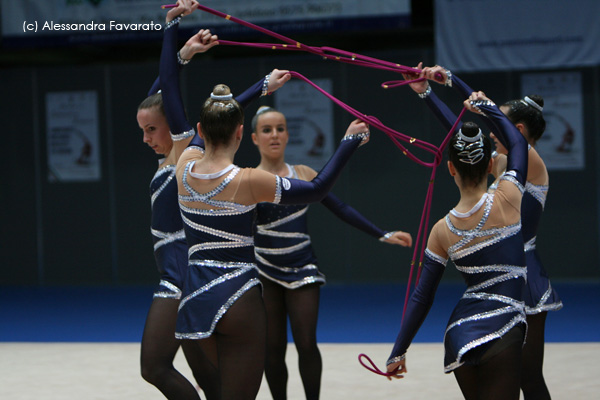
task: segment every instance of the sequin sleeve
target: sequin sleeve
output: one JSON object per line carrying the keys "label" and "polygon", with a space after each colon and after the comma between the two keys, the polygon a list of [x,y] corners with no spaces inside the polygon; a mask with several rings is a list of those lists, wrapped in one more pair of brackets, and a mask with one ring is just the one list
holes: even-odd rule
{"label": "sequin sleeve", "polygon": [[408,348],[425,319],[433,303],[436,291],[445,269],[445,263],[443,259],[431,252],[426,251],[424,263],[418,285],[410,297],[401,327],[392,351],[387,362],[387,366],[402,359]]}
{"label": "sequin sleeve", "polygon": [[524,186],[527,177],[528,163],[528,144],[526,140],[516,127],[499,109],[492,101],[486,100],[471,101],[471,103],[476,109],[485,115],[487,121],[491,124],[491,128],[498,139],[502,141],[508,151],[507,158],[507,164],[506,171],[515,171],[515,178]]}
{"label": "sequin sleeve", "polygon": [[241,108],[246,108],[251,102],[257,99],[261,96],[263,85],[265,78],[263,78],[251,86],[238,96],[234,99],[243,107]]}
{"label": "sequin sleeve", "polygon": [[330,193],[320,202],[325,206],[340,219],[352,226],[376,238],[381,238],[387,233],[375,225],[355,209],[344,202],[336,196]]}
{"label": "sequin sleeve", "polygon": [[177,37],[178,23],[173,23],[169,28],[165,28],[163,41],[163,45],[160,58],[159,77],[163,100],[163,105],[168,124],[174,141],[182,140],[191,137],[195,135],[195,131],[188,121],[186,116],[180,89],[179,74],[179,70],[177,58]]}
{"label": "sequin sleeve", "polygon": [[[457,117],[449,108],[444,102],[440,100],[435,93],[436,92],[431,91],[430,93],[424,100],[426,104],[430,109],[443,126],[447,132],[451,129],[455,122]],[[462,124],[461,122],[457,127],[458,130]]]}

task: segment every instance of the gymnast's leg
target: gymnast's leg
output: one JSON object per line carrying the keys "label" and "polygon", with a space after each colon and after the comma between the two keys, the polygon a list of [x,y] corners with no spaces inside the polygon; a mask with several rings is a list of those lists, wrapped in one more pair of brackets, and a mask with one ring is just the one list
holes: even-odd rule
{"label": "gymnast's leg", "polygon": [[218,323],[214,335],[216,339],[221,386],[221,400],[254,400],[258,393],[263,375],[266,346],[266,315],[260,287],[255,285],[245,293],[231,306]]}
{"label": "gymnast's leg", "polygon": [[273,400],[283,400],[287,399],[287,392],[288,372],[285,361],[287,346],[287,315],[285,301],[285,292],[288,290],[282,286],[266,278],[260,277],[263,284],[263,297],[265,305],[267,317],[267,339],[265,371],[265,375]]}
{"label": "gymnast's leg", "polygon": [[466,400],[518,400],[520,393],[519,387],[521,378],[522,341],[513,341],[511,345],[506,346],[501,352],[484,361],[477,365],[471,365],[465,364],[454,371],[455,377]]}
{"label": "gymnast's leg", "polygon": [[545,343],[545,323],[547,312],[544,312],[527,316],[528,328],[526,342],[523,348],[523,356],[522,360],[523,370],[521,385],[525,400],[550,400],[550,394],[545,382],[543,374],[544,345]]}
{"label": "gymnast's leg", "polygon": [[175,299],[157,297],[153,301],[148,314],[144,330],[141,347],[141,369],[142,377],[161,391],[167,399],[201,399],[193,385],[173,367],[173,361],[181,342],[174,337],[179,300]]}
{"label": "gymnast's leg", "polygon": [[[208,338],[200,340],[181,340],[181,346],[185,357],[197,383],[204,393],[204,397],[208,400],[220,400],[220,385],[219,372],[217,367],[218,359],[217,361],[216,342],[212,336]],[[199,346],[201,342],[204,346]]]}
{"label": "gymnast's leg", "polygon": [[320,284],[314,283],[291,290],[286,290],[286,304],[289,316],[292,333],[299,357],[299,369],[307,400],[319,400],[322,370],[322,359],[318,348],[316,335],[320,292]]}

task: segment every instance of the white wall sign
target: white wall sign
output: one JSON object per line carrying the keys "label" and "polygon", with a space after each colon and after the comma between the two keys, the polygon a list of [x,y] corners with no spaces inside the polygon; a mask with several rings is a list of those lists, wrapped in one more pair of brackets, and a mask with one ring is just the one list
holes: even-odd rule
{"label": "white wall sign", "polygon": [[101,172],[99,155],[98,120],[98,100],[96,91],[78,91],[74,92],[54,92],[46,94],[46,125],[48,168],[48,178],[49,182],[98,181],[101,177]]}

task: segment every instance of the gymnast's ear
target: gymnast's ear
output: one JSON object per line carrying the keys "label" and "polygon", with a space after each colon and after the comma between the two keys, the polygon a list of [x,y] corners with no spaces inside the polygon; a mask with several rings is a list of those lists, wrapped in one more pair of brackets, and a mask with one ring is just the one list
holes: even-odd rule
{"label": "gymnast's ear", "polygon": [[454,177],[455,175],[456,177],[457,172],[455,167],[451,161],[447,161],[447,164],[450,175]]}
{"label": "gymnast's ear", "polygon": [[200,122],[198,122],[197,125],[197,130],[199,137],[203,139],[204,141],[204,137],[202,131]]}

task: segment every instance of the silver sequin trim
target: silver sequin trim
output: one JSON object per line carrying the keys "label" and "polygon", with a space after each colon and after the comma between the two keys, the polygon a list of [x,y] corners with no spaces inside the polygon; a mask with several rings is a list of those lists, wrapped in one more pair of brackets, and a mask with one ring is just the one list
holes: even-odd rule
{"label": "silver sequin trim", "polygon": [[274,199],[273,203],[275,204],[279,204],[281,200],[282,190],[282,188],[281,177],[277,176],[275,176],[276,178],[276,186]]}
{"label": "silver sequin trim", "polygon": [[228,240],[224,242],[205,242],[194,245],[189,248],[188,255],[191,257],[195,252],[210,249],[232,248],[236,248],[252,246],[254,245],[254,240],[253,236],[247,236],[235,234],[225,231],[219,230],[200,224],[194,222],[187,218],[186,216],[182,215],[182,218],[185,224],[191,228],[205,233]]}
{"label": "silver sequin trim", "polygon": [[406,353],[402,354],[404,355],[394,357],[387,360],[389,361],[386,362],[386,366],[388,366],[392,364],[400,361],[405,360],[406,356]]}
{"label": "silver sequin trim", "polygon": [[525,190],[524,186],[516,179],[516,172],[513,170],[505,172],[500,179],[502,180],[506,180],[516,185],[520,192],[523,194]]}
{"label": "silver sequin trim", "polygon": [[553,291],[551,285],[549,284],[548,288],[538,303],[535,307],[526,307],[525,310],[526,314],[530,315],[539,313],[547,311],[552,311],[562,309],[563,305],[561,301],[554,303],[546,303]]}
{"label": "silver sequin trim", "polygon": [[298,211],[289,215],[285,217],[274,221],[267,224],[261,224],[257,226],[259,233],[262,231],[266,231],[272,228],[280,226],[286,223],[296,219],[300,217],[306,213],[308,209],[308,205]]}
{"label": "silver sequin trim", "polygon": [[180,288],[170,282],[161,279],[159,285],[168,289],[170,291],[161,291],[154,293],[153,298],[170,298],[180,300],[182,292]]}
{"label": "silver sequin trim", "polygon": [[535,185],[529,182],[526,182],[525,187],[525,191],[528,193],[541,204],[543,210],[544,209],[548,191],[550,186],[546,185]]}
{"label": "silver sequin trim", "polygon": [[151,200],[151,205],[153,205],[156,199],[164,190],[168,185],[175,177],[175,165],[168,165],[159,169],[155,174],[152,180],[153,181],[165,174],[170,174],[160,186],[157,190],[152,193]]}
{"label": "silver sequin trim", "polygon": [[260,262],[266,266],[277,270],[282,272],[289,273],[298,273],[302,271],[311,270],[318,270],[317,266],[313,264],[308,264],[301,267],[288,267],[280,266],[273,264],[257,253],[255,253],[256,260]]}
{"label": "silver sequin trim", "polygon": [[154,249],[155,251],[159,248],[165,245],[173,242],[179,240],[185,239],[185,233],[183,229],[175,232],[163,232],[155,229],[151,229],[151,232],[155,237],[161,239],[154,244]]}
{"label": "silver sequin trim", "polygon": [[195,150],[199,151],[203,154],[205,153],[205,149],[199,146],[192,145],[194,146],[189,146],[184,149],[183,152],[185,152],[189,150]]}
{"label": "silver sequin trim", "polygon": [[201,259],[193,259],[189,261],[189,265],[208,267],[221,268],[239,268],[252,269],[257,267],[254,263],[238,262],[229,262],[217,260]]}
{"label": "silver sequin trim", "polygon": [[[178,339],[201,339],[209,337],[213,333],[217,323],[227,311],[233,304],[237,300],[246,292],[251,288],[257,285],[260,285],[260,281],[255,278],[250,280],[231,297],[227,301],[219,310],[215,316],[213,320],[209,332],[181,333],[176,332],[174,336]],[[180,307],[181,310],[181,304]]]}
{"label": "silver sequin trim", "polygon": [[536,236],[525,243],[524,247],[524,251],[527,252],[532,251],[536,249]]}
{"label": "silver sequin trim", "polygon": [[259,270],[259,273],[266,278],[288,289],[296,289],[303,286],[314,283],[324,283],[326,282],[325,278],[321,275],[309,276],[293,282],[288,282],[276,279],[270,276]]}
{"label": "silver sequin trim", "polygon": [[491,107],[495,106],[495,103],[489,100],[477,100],[475,101],[471,101],[470,104],[478,111],[482,114],[482,115],[487,116],[481,109],[480,107],[484,106],[488,106]]}
{"label": "silver sequin trim", "polygon": [[447,265],[448,259],[446,259],[434,253],[427,248],[425,251],[425,253],[428,257],[437,262],[445,266]]}
{"label": "silver sequin trim", "polygon": [[228,205],[232,208],[212,209],[203,209],[190,207],[180,203],[180,209],[186,213],[207,216],[228,216],[244,214],[256,208],[256,204],[248,205],[235,204],[229,203]]}
{"label": "silver sequin trim", "polygon": [[307,240],[292,246],[281,248],[271,248],[255,247],[255,251],[262,254],[279,255],[283,255],[292,253],[304,248],[311,244],[311,240]]}
{"label": "silver sequin trim", "polygon": [[432,91],[432,89],[430,85],[428,84],[427,88],[424,92],[420,93],[418,93],[418,95],[421,99],[425,99],[425,98],[429,97]]}
{"label": "silver sequin trim", "polygon": [[469,343],[462,347],[457,354],[457,360],[449,365],[445,366],[444,371],[447,373],[452,371],[460,366],[464,363],[461,360],[465,353],[474,348],[495,339],[500,338],[516,325],[520,323],[526,323],[525,317],[521,314],[516,316],[508,323],[499,330],[484,336]]}
{"label": "silver sequin trim", "polygon": [[183,132],[179,134],[175,134],[171,133],[171,137],[173,141],[179,141],[184,140],[191,137],[195,135],[195,131],[193,128],[188,131],[184,132]]}

